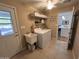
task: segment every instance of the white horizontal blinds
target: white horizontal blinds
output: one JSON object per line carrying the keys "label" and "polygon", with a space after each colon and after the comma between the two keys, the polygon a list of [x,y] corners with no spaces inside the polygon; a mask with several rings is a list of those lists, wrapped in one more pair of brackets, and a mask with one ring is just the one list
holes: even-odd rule
{"label": "white horizontal blinds", "polygon": [[0,35],[3,36],[13,34],[13,32],[12,21],[10,12],[4,11],[0,11]]}

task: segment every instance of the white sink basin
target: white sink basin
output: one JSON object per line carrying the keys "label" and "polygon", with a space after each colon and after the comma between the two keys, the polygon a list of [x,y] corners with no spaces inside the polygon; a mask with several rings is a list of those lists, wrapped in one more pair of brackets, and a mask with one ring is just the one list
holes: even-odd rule
{"label": "white sink basin", "polygon": [[37,42],[37,34],[29,33],[30,34],[25,34],[26,40],[26,42],[30,44],[35,44],[33,43]]}

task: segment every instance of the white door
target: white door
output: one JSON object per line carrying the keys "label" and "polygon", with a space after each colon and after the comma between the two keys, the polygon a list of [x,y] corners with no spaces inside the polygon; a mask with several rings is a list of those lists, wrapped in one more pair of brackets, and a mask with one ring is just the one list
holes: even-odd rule
{"label": "white door", "polygon": [[18,52],[19,52],[19,51],[21,48],[21,41],[19,37],[19,33],[18,29],[17,31],[18,27],[15,17],[15,12],[14,8],[7,7],[2,5],[0,5],[0,57],[12,57],[14,55]]}

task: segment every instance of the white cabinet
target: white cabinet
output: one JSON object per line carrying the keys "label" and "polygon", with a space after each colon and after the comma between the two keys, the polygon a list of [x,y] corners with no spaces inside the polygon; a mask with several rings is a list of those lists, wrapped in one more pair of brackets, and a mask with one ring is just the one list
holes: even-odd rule
{"label": "white cabinet", "polygon": [[44,48],[48,46],[51,40],[51,30],[49,29],[45,29],[47,30],[42,30],[38,32],[37,33],[37,37],[38,41],[37,39],[38,45],[39,48]]}
{"label": "white cabinet", "polygon": [[63,37],[67,37],[68,38],[69,37],[70,29],[71,28],[61,28],[61,36]]}
{"label": "white cabinet", "polygon": [[37,34],[31,33],[27,34],[25,34],[26,40],[26,42],[32,45],[33,44],[37,42]]}

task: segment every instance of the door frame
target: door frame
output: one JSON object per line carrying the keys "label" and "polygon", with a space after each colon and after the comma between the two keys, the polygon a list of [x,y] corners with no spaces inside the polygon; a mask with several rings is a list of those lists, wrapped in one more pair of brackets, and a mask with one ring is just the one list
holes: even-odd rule
{"label": "door frame", "polygon": [[74,46],[75,39],[77,30],[78,22],[79,20],[76,18],[79,16],[78,13],[79,15],[79,10],[77,10],[74,12],[73,19],[73,23],[71,29],[71,34],[69,40],[68,46],[68,50],[72,50]]}

